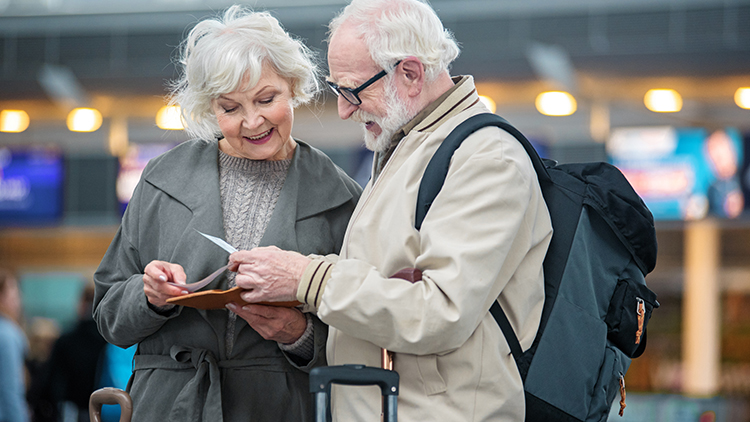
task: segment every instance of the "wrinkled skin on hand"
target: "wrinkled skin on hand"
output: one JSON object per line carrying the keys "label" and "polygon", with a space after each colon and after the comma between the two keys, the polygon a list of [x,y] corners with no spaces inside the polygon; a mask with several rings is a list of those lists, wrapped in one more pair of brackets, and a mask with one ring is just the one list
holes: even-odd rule
{"label": "wrinkled skin on hand", "polygon": [[290,308],[271,306],[251,304],[240,307],[233,303],[229,303],[226,307],[243,319],[257,332],[265,339],[274,341],[285,344],[290,344],[295,342],[303,335],[307,325],[306,319],[301,311],[295,308]]}
{"label": "wrinkled skin on hand", "polygon": [[310,259],[296,252],[286,251],[272,246],[253,249],[249,251],[240,251],[230,254],[229,269],[237,272],[235,279],[236,285],[247,291],[242,294],[242,299],[248,302],[261,302],[265,301],[272,302],[296,300],[296,294],[299,281],[306,267],[310,263]]}
{"label": "wrinkled skin on hand", "polygon": [[[272,302],[296,300],[296,293],[299,280],[310,260],[299,253],[287,251],[271,246],[236,252],[230,255],[229,270],[236,272],[235,281],[236,285],[246,290],[241,296],[247,302]],[[263,338],[287,344],[293,343],[303,334],[306,327],[306,318],[299,309],[251,304],[239,307],[231,303],[228,308],[247,321]]]}

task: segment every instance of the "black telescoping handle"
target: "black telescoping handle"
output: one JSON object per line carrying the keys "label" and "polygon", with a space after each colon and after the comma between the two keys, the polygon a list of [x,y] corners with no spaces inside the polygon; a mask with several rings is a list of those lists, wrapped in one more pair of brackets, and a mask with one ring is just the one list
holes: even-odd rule
{"label": "black telescoping handle", "polygon": [[337,365],[335,366],[319,367],[312,369],[309,376],[310,392],[314,394],[315,406],[315,421],[326,421],[328,402],[328,396],[331,384],[356,385],[376,385],[380,387],[383,398],[383,422],[397,422],[397,401],[399,377],[397,372],[363,365]]}

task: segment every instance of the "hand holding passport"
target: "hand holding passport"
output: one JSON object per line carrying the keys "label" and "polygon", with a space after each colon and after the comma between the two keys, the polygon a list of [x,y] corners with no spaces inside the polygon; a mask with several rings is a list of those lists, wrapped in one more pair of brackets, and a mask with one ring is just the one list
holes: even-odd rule
{"label": "hand holding passport", "polygon": [[[167,299],[167,303],[178,305],[191,307],[204,310],[213,309],[224,309],[227,303],[233,302],[239,306],[243,306],[249,304],[243,300],[240,296],[243,290],[239,287],[234,287],[227,290],[222,290],[216,289],[204,291],[196,291],[206,286],[219,275],[227,269],[226,265],[215,271],[207,277],[197,282],[185,285],[177,285],[192,293],[185,295]],[[199,233],[228,252],[232,253],[238,250],[222,239],[199,232]],[[254,304],[274,306],[291,307],[302,305],[297,301],[289,301],[287,302],[259,302]]]}

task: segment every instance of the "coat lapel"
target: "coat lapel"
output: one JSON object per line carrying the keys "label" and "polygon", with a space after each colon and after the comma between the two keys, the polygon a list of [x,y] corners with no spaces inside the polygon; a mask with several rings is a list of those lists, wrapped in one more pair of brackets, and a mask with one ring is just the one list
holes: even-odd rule
{"label": "coat lapel", "polygon": [[[211,142],[202,140],[183,143],[174,148],[169,155],[156,158],[166,160],[160,165],[154,166],[152,171],[144,175],[144,179],[167,194],[174,200],[182,204],[192,212],[192,218],[182,231],[179,239],[175,239],[173,261],[183,263],[189,282],[194,282],[208,275],[227,262],[229,254],[200,235],[198,231],[218,237],[225,238],[219,181],[218,160],[218,145],[216,141]],[[212,327],[219,339],[223,339],[226,328],[226,313],[201,310],[196,310]],[[227,287],[227,278],[222,274],[208,285],[205,290]],[[190,177],[175,177],[174,168],[190,168]]]}

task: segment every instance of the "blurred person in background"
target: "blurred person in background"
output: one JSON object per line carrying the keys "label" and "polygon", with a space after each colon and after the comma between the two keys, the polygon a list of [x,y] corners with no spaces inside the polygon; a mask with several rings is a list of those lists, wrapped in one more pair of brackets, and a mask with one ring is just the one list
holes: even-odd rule
{"label": "blurred person in background", "polygon": [[0,422],[29,422],[29,414],[25,394],[26,387],[24,365],[24,360],[28,350],[28,343],[24,333],[19,325],[22,311],[20,290],[15,276],[7,270],[0,269]]}
{"label": "blurred person in background", "polygon": [[[324,364],[327,327],[315,316],[300,309],[257,305],[234,307],[242,316],[224,309],[207,311],[170,304],[167,299],[188,293],[179,285],[200,280],[228,261],[228,254],[202,236],[199,232],[221,237],[238,249],[272,245],[306,254],[325,254],[339,252],[350,215],[362,189],[320,151],[291,136],[295,107],[309,102],[320,88],[310,50],[289,35],[271,15],[233,6],[220,17],[200,21],[190,32],[181,47],[181,77],[173,86],[173,102],[181,106],[186,129],[197,137],[152,160],[145,169],[116,234],[94,277],[96,286],[94,317],[105,340],[123,348],[138,343],[129,390],[133,400],[133,421],[307,421],[313,416],[307,374],[312,367]],[[226,289],[235,285],[233,272],[225,272],[205,289]]]}
{"label": "blurred person in background", "polygon": [[83,289],[78,306],[78,319],[74,327],[56,340],[52,348],[50,355],[39,376],[33,379],[29,393],[29,400],[32,405],[34,422],[51,421],[89,422],[88,403],[91,393],[101,385],[100,378],[103,368],[105,347],[107,343],[98,331],[96,324],[92,317],[92,309],[94,294],[94,285],[90,284]]}
{"label": "blurred person in background", "polygon": [[46,422],[54,419],[56,415],[51,402],[35,400],[34,384],[39,384],[38,380],[44,378],[46,363],[49,359],[53,345],[60,336],[60,327],[58,321],[49,317],[37,316],[30,316],[24,323],[24,329],[28,339],[29,349],[25,363],[27,374],[27,384],[30,388],[27,392],[27,400],[29,404],[31,413],[30,417],[33,422]]}
{"label": "blurred person in background", "polygon": [[704,144],[704,153],[710,168],[715,178],[709,186],[707,194],[709,202],[709,209],[715,214],[722,217],[735,218],[741,214],[744,208],[744,199],[738,173],[739,163],[739,154],[733,141],[725,130],[716,130],[708,136]]}

